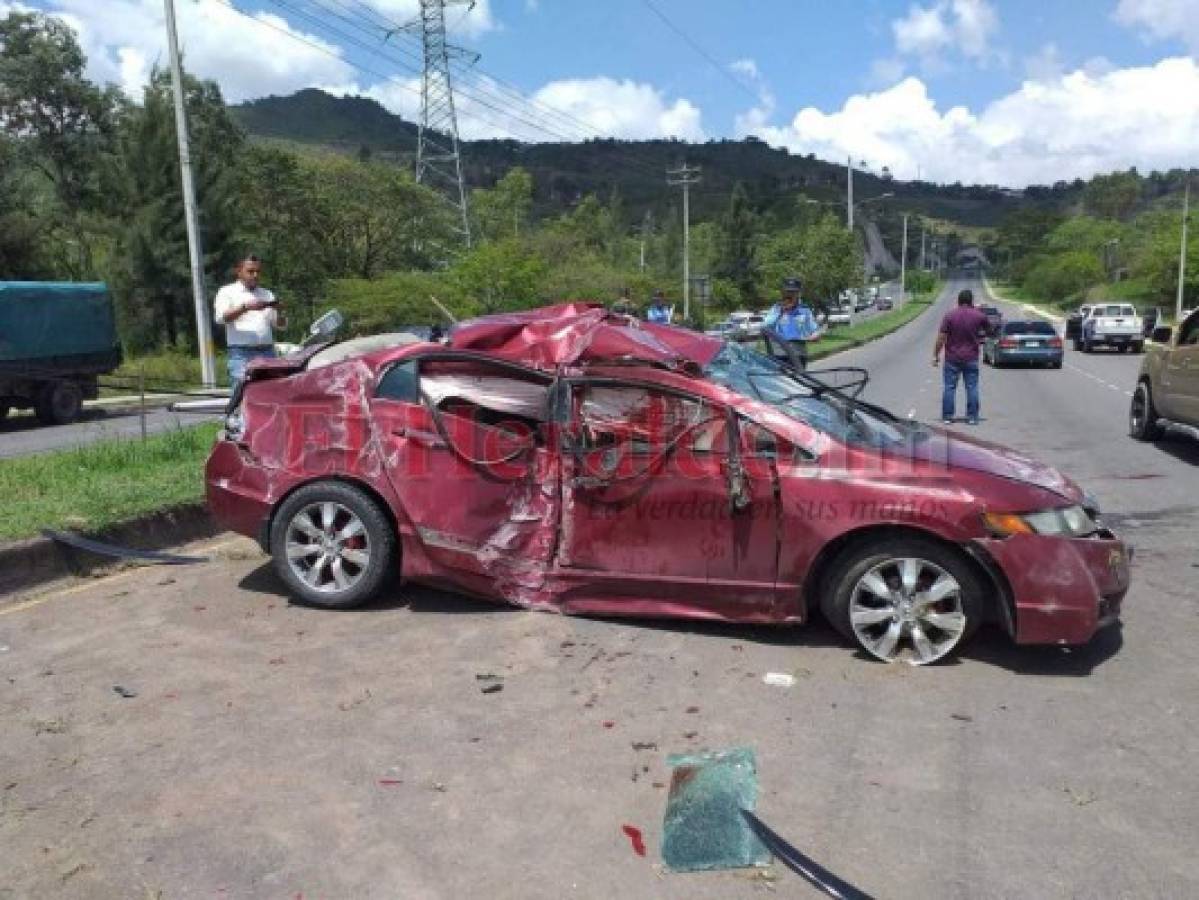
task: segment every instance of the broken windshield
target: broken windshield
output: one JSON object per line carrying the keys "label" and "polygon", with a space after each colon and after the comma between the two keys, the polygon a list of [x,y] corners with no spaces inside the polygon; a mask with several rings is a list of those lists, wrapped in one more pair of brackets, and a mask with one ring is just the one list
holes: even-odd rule
{"label": "broken windshield", "polygon": [[769,405],[790,417],[846,443],[875,447],[885,447],[905,443],[923,429],[915,423],[906,423],[880,408],[856,401],[811,376],[798,376],[781,361],[732,342],[728,342],[703,371],[711,380],[743,396]]}

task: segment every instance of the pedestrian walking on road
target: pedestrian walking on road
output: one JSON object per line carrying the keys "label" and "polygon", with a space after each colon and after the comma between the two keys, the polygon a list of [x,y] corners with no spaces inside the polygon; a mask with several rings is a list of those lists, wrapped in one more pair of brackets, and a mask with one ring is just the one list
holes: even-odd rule
{"label": "pedestrian walking on road", "polygon": [[653,295],[646,314],[646,321],[653,324],[671,324],[672,312],[671,308],[667,306],[665,296],[661,290],[656,290]]}
{"label": "pedestrian walking on road", "polygon": [[942,352],[944,352],[943,374],[942,417],[943,424],[952,424],[955,415],[957,384],[959,377],[964,381],[966,393],[966,413],[969,424],[979,424],[980,401],[979,394],[979,348],[986,335],[988,324],[986,314],[974,307],[972,290],[966,289],[959,292],[957,308],[944,315],[938,334],[932,360],[934,368],[939,365]]}
{"label": "pedestrian walking on road", "polygon": [[237,280],[223,287],[217,292],[214,302],[215,321],[225,325],[228,351],[228,370],[231,386],[235,389],[244,378],[247,363],[253,359],[275,356],[273,328],[286,326],[286,319],[280,314],[278,302],[272,292],[258,285],[262,261],[256,256],[251,254],[244,257],[235,269]]}
{"label": "pedestrian walking on road", "polygon": [[801,371],[806,369],[808,357],[807,345],[811,341],[819,340],[823,333],[812,311],[801,298],[802,284],[798,278],[791,277],[784,280],[782,288],[782,297],[779,303],[773,306],[764,319],[764,327],[790,346]]}

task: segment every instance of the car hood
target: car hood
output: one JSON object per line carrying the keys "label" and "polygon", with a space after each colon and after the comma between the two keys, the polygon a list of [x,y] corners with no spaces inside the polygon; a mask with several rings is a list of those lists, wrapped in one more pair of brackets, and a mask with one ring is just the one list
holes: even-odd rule
{"label": "car hood", "polygon": [[911,449],[911,459],[951,468],[965,469],[1035,486],[1055,493],[1072,502],[1082,502],[1084,494],[1078,485],[1055,468],[1008,447],[937,429],[927,439],[916,444]]}

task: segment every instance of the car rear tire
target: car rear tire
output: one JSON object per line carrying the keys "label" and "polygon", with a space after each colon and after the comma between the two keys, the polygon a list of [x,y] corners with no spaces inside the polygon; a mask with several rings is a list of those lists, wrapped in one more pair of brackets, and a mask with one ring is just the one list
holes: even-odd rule
{"label": "car rear tire", "polygon": [[932,539],[915,535],[878,537],[850,546],[834,561],[823,584],[821,610],[835,629],[871,656],[888,663],[903,659],[914,665],[923,665],[942,660],[958,650],[981,625],[985,609],[985,588],[972,566],[959,552]]}
{"label": "car rear tire", "polygon": [[6,419],[10,411],[10,406],[6,404],[0,404],[0,421]]}
{"label": "car rear tire", "polygon": [[338,481],[323,481],[301,487],[286,499],[273,517],[270,538],[270,548],[276,572],[296,597],[306,604],[329,609],[346,609],[359,606],[374,598],[393,572],[397,551],[397,538],[391,522],[373,499],[356,487]]}
{"label": "car rear tire", "polygon": [[38,420],[44,425],[63,425],[76,421],[82,409],[82,393],[77,385],[69,381],[59,381],[46,384],[39,390],[35,405],[35,413]]}
{"label": "car rear tire", "polygon": [[1153,403],[1150,386],[1147,382],[1142,381],[1137,385],[1130,403],[1129,422],[1129,430],[1130,436],[1139,441],[1150,442],[1157,440],[1161,435],[1162,431],[1160,420]]}

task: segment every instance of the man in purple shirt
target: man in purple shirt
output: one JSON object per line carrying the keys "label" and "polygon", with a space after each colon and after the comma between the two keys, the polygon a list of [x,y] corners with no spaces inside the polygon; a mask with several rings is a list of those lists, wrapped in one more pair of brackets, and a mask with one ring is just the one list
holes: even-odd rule
{"label": "man in purple shirt", "polygon": [[973,306],[973,293],[967,289],[959,292],[957,308],[944,315],[937,338],[932,361],[934,367],[940,364],[940,356],[944,350],[942,412],[943,424],[952,424],[955,410],[957,383],[960,376],[964,382],[967,396],[967,417],[969,424],[977,425],[979,421],[979,347],[986,333],[988,323],[985,314]]}

